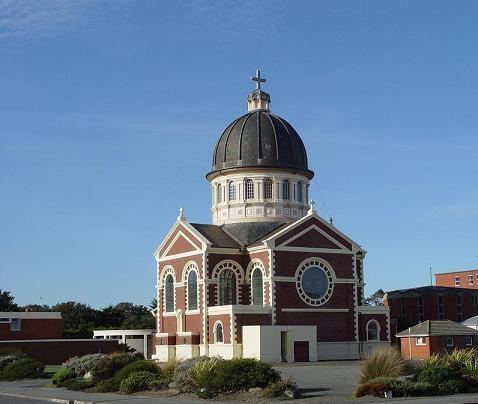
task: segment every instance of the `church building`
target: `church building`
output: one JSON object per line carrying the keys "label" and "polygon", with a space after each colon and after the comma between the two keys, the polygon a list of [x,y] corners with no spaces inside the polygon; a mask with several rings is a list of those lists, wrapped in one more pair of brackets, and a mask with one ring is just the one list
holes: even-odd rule
{"label": "church building", "polygon": [[357,359],[376,347],[390,342],[389,311],[387,307],[364,306],[364,259],[366,252],[354,241],[317,213],[309,199],[309,185],[315,174],[309,169],[306,149],[298,133],[286,120],[270,112],[270,96],[260,86],[265,81],[258,70],[255,77],[256,87],[247,98],[248,112],[232,121],[220,136],[213,153],[212,170],[206,175],[212,195],[212,224],[190,223],[181,209],[176,221],[154,254],[157,264],[157,331],[154,339],[153,358],[163,362],[174,358],[179,360],[201,355],[218,355],[225,358],[252,357],[269,362],[314,361],[328,359]]}

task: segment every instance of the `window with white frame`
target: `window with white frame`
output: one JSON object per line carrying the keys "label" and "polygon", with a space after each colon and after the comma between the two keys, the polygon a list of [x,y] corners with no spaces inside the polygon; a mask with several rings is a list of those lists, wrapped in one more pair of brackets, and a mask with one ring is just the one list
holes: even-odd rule
{"label": "window with white frame", "polygon": [[468,275],[468,285],[472,285],[474,284],[473,279],[474,278],[473,275]]}
{"label": "window with white frame", "polygon": [[375,320],[371,320],[367,325],[367,340],[370,341],[378,341],[379,339],[379,325]]}
{"label": "window with white frame", "polygon": [[21,331],[21,319],[17,318],[12,318],[10,324],[10,331]]}
{"label": "window with white frame", "polygon": [[416,337],[415,340],[415,345],[420,346],[425,346],[426,344],[426,338],[424,337]]}
{"label": "window with white frame", "polygon": [[267,177],[264,181],[264,199],[272,199],[273,193],[273,184],[272,179],[268,178]]}
{"label": "window with white frame", "polygon": [[228,192],[229,200],[236,200],[236,185],[234,181],[230,181],[228,185]]}
{"label": "window with white frame", "polygon": [[246,179],[244,184],[245,188],[245,199],[254,199],[254,183],[252,179]]}
{"label": "window with white frame", "polygon": [[290,184],[289,180],[285,179],[282,184],[282,198],[286,200],[289,200],[290,198]]}
{"label": "window with white frame", "polygon": [[261,268],[257,268],[253,271],[251,279],[252,300],[252,304],[255,305],[263,305],[263,276]]}
{"label": "window with white frame", "polygon": [[447,337],[446,340],[446,346],[448,347],[452,347],[454,346],[454,342],[453,337]]}
{"label": "window with white frame", "polygon": [[223,201],[223,197],[222,199],[223,193],[223,188],[221,184],[218,184],[216,189],[217,195],[216,194],[217,203],[222,203]]}
{"label": "window with white frame", "polygon": [[465,346],[470,347],[468,346],[473,346],[473,337],[471,336],[466,336],[465,339]]}
{"label": "window with white frame", "polygon": [[168,274],[165,281],[165,312],[174,312],[174,279],[172,275]]}
{"label": "window with white frame", "polygon": [[187,296],[188,310],[197,310],[198,306],[197,295],[197,273],[195,270],[191,270],[188,275],[187,282]]}
{"label": "window with white frame", "polygon": [[224,269],[219,275],[219,285],[218,283],[219,291],[219,305],[234,305],[237,303],[236,298],[236,276],[234,272],[229,269]]}
{"label": "window with white frame", "polygon": [[460,278],[461,277],[457,276],[454,278],[454,285],[456,286],[460,286]]}
{"label": "window with white frame", "polygon": [[224,341],[224,337],[223,326],[221,322],[217,322],[215,325],[214,330],[214,342],[217,343],[223,343]]}

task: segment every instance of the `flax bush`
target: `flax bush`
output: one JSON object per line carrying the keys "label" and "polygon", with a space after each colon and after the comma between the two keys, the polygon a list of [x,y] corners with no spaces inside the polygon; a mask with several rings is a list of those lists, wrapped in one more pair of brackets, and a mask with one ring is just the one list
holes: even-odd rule
{"label": "flax bush", "polygon": [[387,346],[388,347],[375,349],[367,358],[362,367],[362,371],[360,379],[360,383],[363,384],[370,380],[381,376],[394,377],[398,377],[402,375],[405,369],[405,362],[402,357],[400,352],[395,347]]}

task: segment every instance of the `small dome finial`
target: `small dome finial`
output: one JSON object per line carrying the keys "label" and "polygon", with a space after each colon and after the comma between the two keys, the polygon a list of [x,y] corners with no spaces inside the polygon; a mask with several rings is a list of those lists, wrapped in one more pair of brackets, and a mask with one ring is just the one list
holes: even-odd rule
{"label": "small dome finial", "polygon": [[248,111],[261,110],[269,111],[270,95],[261,89],[261,83],[267,82],[263,77],[262,79],[261,74],[259,69],[256,70],[256,75],[251,77],[251,80],[256,82],[256,89],[248,95]]}
{"label": "small dome finial", "polygon": [[186,221],[186,218],[184,214],[184,210],[182,206],[181,206],[179,210],[179,216],[177,217],[177,221]]}

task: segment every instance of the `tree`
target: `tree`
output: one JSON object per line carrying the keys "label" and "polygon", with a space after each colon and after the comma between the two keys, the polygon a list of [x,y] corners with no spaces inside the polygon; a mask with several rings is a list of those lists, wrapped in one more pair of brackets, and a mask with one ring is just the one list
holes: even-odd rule
{"label": "tree", "polygon": [[24,311],[35,312],[48,312],[50,311],[50,307],[48,305],[44,304],[45,305],[35,304],[29,304],[25,306],[24,305],[21,309]]}
{"label": "tree", "polygon": [[2,289],[0,289],[0,311],[7,312],[12,311],[16,311],[18,310],[18,306],[14,302],[14,297],[12,296],[10,291],[2,291]]}
{"label": "tree", "polygon": [[101,312],[85,304],[73,301],[69,301],[67,302],[59,303],[51,307],[51,310],[61,312],[65,323],[65,328],[74,328],[76,329],[82,327],[93,327],[101,325]]}
{"label": "tree", "polygon": [[365,299],[364,304],[367,306],[382,306],[384,305],[383,300],[385,293],[383,289],[379,289],[376,291],[371,295],[366,298]]}

